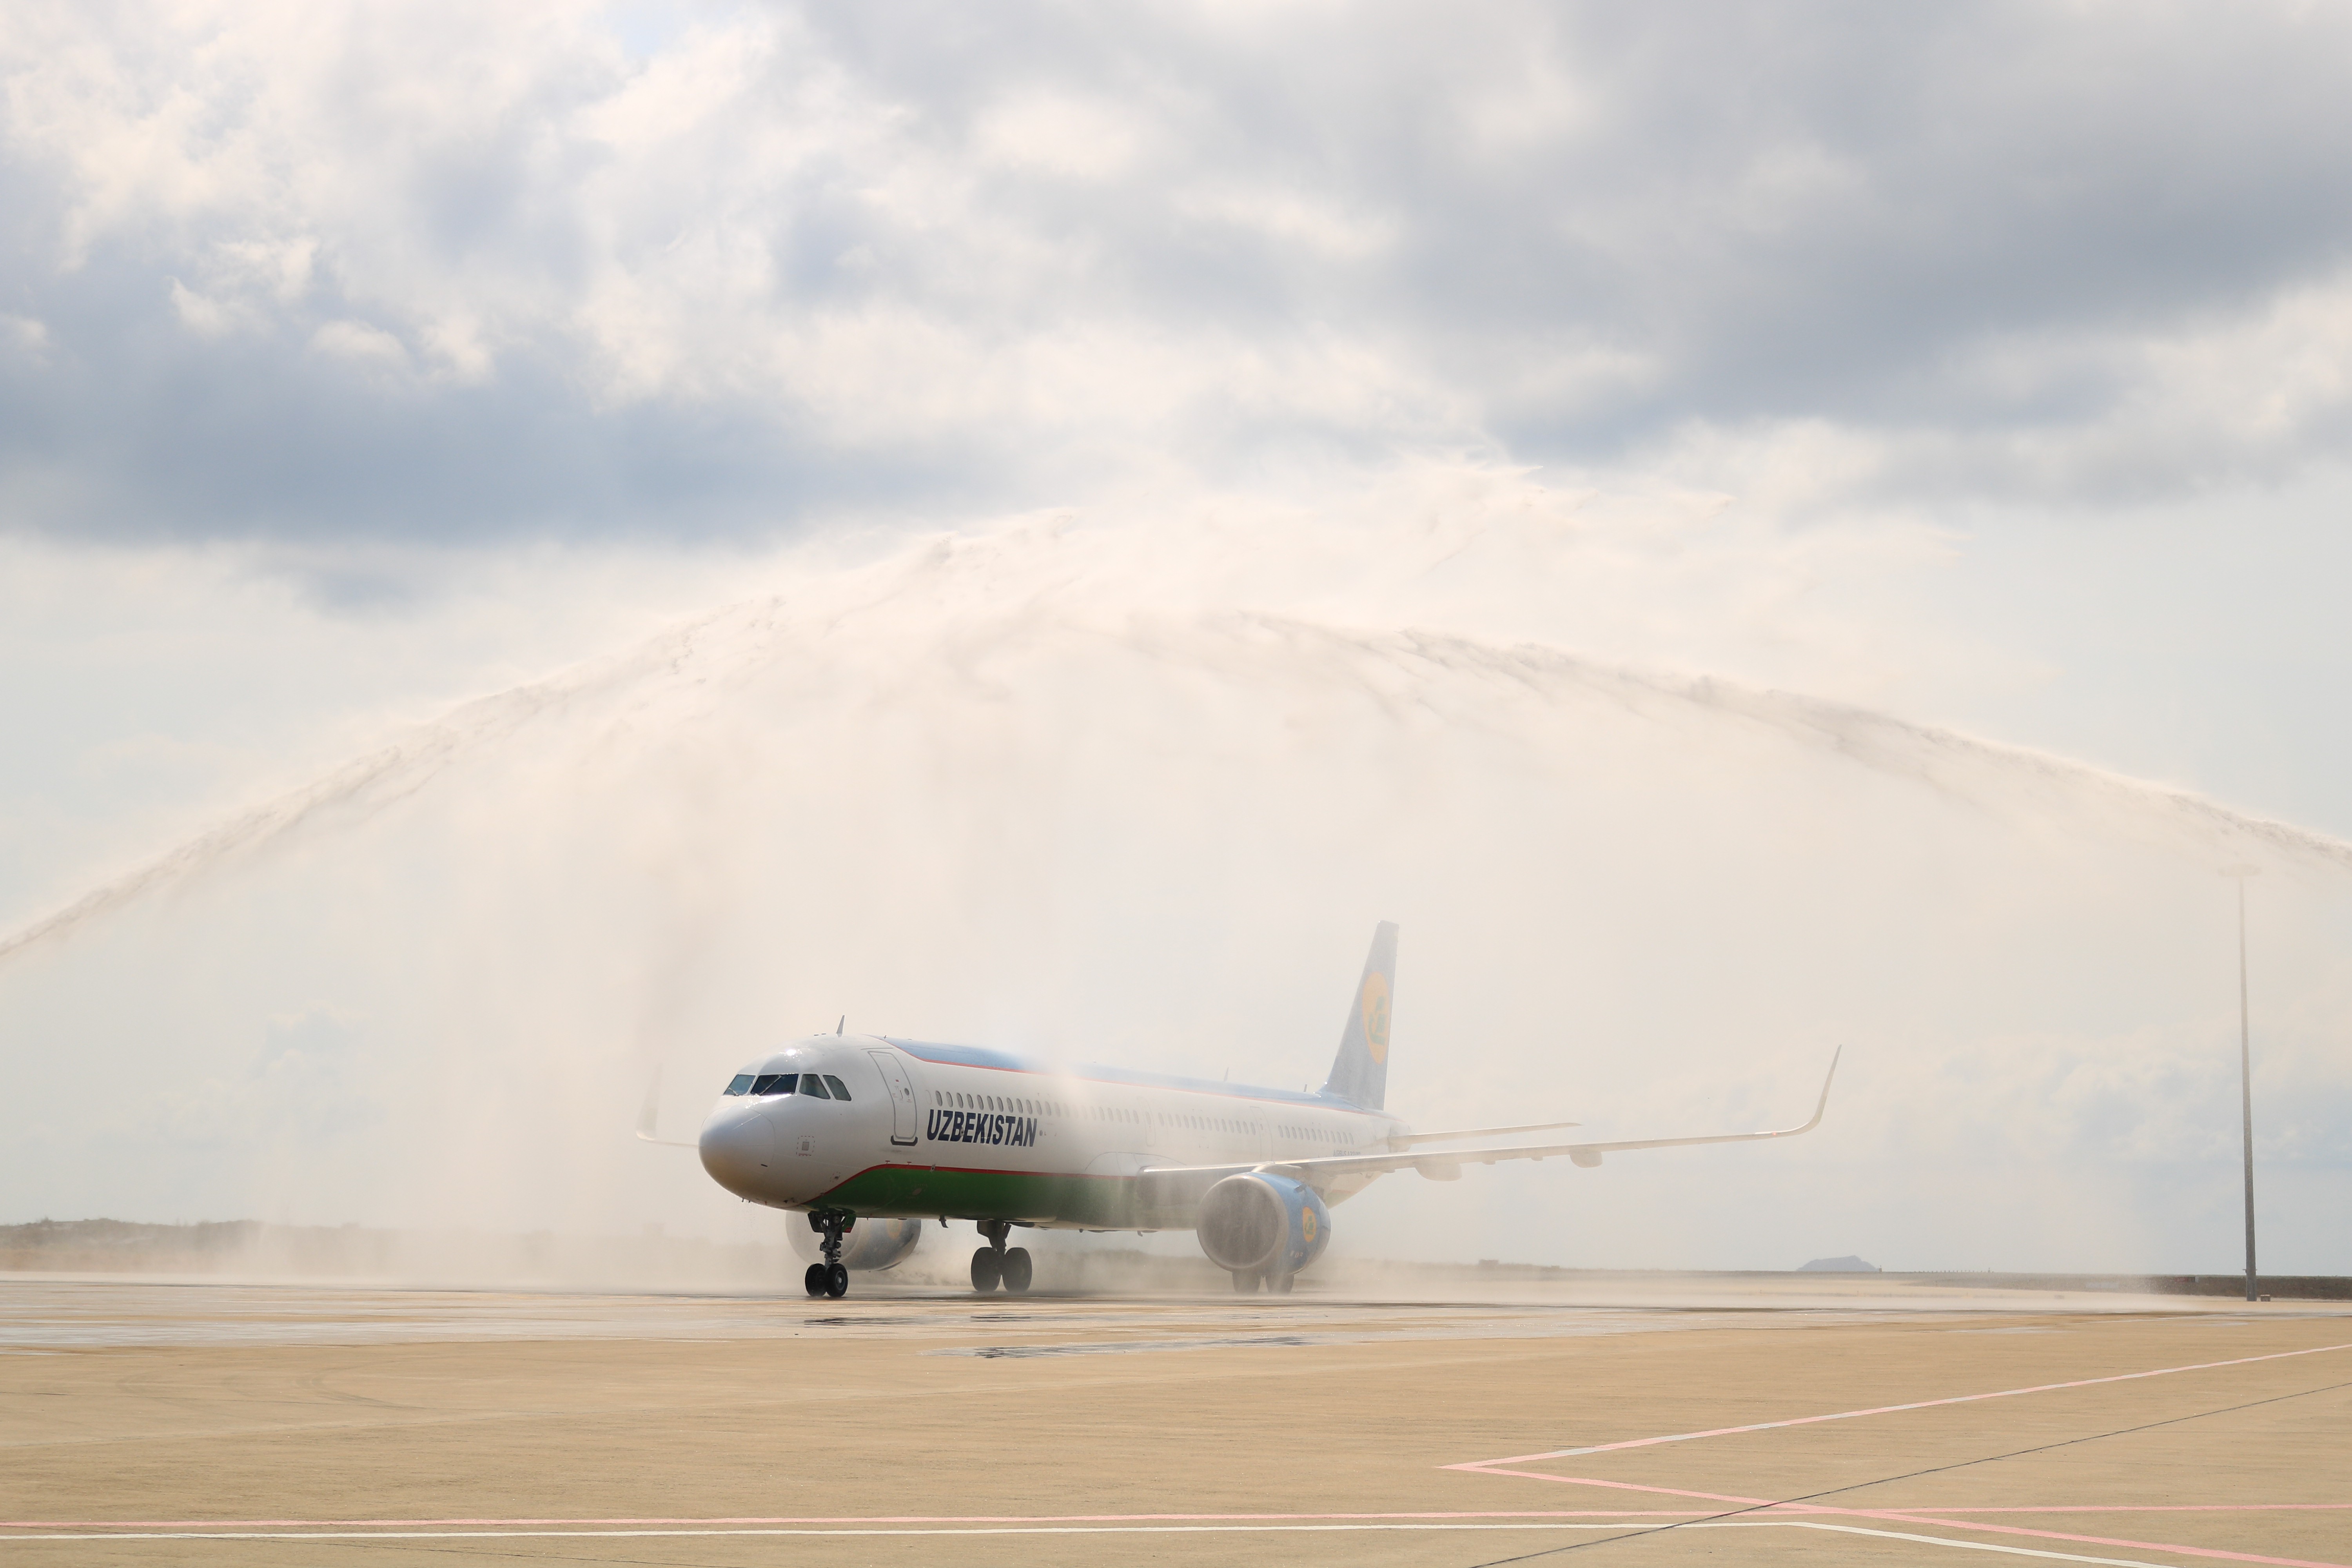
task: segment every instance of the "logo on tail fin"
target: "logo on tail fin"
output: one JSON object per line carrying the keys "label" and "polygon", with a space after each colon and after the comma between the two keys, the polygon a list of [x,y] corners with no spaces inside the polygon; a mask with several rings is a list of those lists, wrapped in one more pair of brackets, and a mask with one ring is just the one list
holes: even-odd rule
{"label": "logo on tail fin", "polygon": [[1390,988],[1387,977],[1374,971],[1365,976],[1360,998],[1360,1013],[1369,1052],[1374,1063],[1384,1063],[1389,1044],[1391,1010]]}
{"label": "logo on tail fin", "polygon": [[1341,1041],[1323,1091],[1367,1110],[1381,1110],[1384,1100],[1386,1064],[1391,1040],[1393,981],[1397,928],[1391,921],[1379,924],[1343,1027]]}

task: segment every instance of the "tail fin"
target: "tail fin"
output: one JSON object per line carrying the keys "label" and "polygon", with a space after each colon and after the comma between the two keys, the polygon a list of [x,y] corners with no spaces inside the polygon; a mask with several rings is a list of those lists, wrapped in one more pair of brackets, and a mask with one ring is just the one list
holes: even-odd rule
{"label": "tail fin", "polygon": [[1383,921],[1377,926],[1373,941],[1325,1090],[1367,1110],[1382,1110],[1391,1026],[1397,925]]}

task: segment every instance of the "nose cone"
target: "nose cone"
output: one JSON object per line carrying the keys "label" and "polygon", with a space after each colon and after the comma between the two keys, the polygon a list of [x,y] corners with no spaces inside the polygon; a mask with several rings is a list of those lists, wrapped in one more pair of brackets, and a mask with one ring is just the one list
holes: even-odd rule
{"label": "nose cone", "polygon": [[765,1185],[776,1142],[773,1124],[756,1110],[730,1108],[714,1115],[699,1136],[698,1153],[706,1171],[719,1185],[741,1196],[753,1196]]}

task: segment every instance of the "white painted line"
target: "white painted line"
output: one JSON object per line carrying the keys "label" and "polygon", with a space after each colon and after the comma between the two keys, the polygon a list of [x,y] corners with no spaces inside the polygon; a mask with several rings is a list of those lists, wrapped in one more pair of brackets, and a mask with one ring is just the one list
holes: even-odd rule
{"label": "white painted line", "polygon": [[829,1526],[876,1527],[889,1525],[926,1526],[1259,1523],[1512,1521],[1538,1521],[1713,1517],[1714,1510],[1685,1508],[1671,1510],[1545,1510],[1517,1509],[1354,1511],[1071,1513],[1055,1515],[927,1515],[505,1517],[448,1517],[443,1518],[50,1521],[0,1521],[0,1529],[58,1531],[213,1531],[509,1529],[684,1528]]}
{"label": "white painted line", "polygon": [[1864,1409],[1552,1450],[1444,1467],[1449,1469],[1476,1469],[1525,1463],[1535,1460],[1620,1451],[1699,1439],[1911,1411],[2231,1367],[2351,1349],[2352,1343],[2336,1344],[2205,1363],[2193,1364]]}
{"label": "white painted line", "polygon": [[[1719,1510],[1685,1508],[1644,1510],[1516,1510],[1209,1513],[1160,1512],[1024,1515],[474,1517],[386,1519],[268,1519],[155,1521],[0,1521],[0,1531],[232,1531],[446,1530],[545,1528],[579,1532],[597,1528],[850,1527],[1197,1523],[1532,1521],[1605,1521],[1631,1524],[1659,1521],[1714,1521]],[[1948,1515],[1958,1528],[1961,1516],[2147,1513],[2247,1513],[2352,1510],[2352,1503],[2296,1503],[2060,1504],[1984,1506],[1940,1505],[1868,1510],[1814,1502],[1774,1504],[1776,1520],[1806,1514],[1902,1517],[1941,1523]],[[1676,1491],[1669,1494],[1750,1506],[1768,1500]],[[1493,1471],[1553,1481],[1578,1480],[1528,1472]]]}
{"label": "white painted line", "polygon": [[930,1528],[540,1530],[281,1531],[155,1531],[20,1535],[7,1539],[47,1542],[137,1541],[362,1541],[366,1540],[562,1539],[887,1536],[894,1537],[1402,1531],[1435,1532],[1515,1531],[1637,1531],[1647,1535],[1669,1529],[1748,1530],[1767,1529],[1811,1529],[2032,1558],[2101,1565],[2105,1568],[2172,1568],[2146,1561],[2099,1557],[1805,1521],[1728,1521],[1662,1527],[1648,1520],[1622,1521],[1482,1523],[1419,1521],[1288,1524],[1116,1525]]}
{"label": "white painted line", "polygon": [[283,1531],[164,1531],[29,1534],[0,1538],[11,1541],[267,1541],[673,1538],[751,1537],[1089,1535],[1137,1533],[1210,1533],[1507,1531],[1612,1531],[1640,1527],[1652,1521],[1486,1523],[1389,1522],[1385,1523],[1019,1526],[932,1528],[665,1529]]}

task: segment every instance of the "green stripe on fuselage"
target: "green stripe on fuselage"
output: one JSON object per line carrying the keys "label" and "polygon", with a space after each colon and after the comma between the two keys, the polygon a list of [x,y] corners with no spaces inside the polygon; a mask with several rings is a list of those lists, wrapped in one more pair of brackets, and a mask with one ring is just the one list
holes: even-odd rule
{"label": "green stripe on fuselage", "polygon": [[1092,1228],[1122,1229],[1136,1226],[1133,1178],[1040,1173],[1000,1172],[895,1165],[871,1168],[854,1176],[809,1206],[835,1207],[872,1217],[995,1217],[1054,1221]]}

